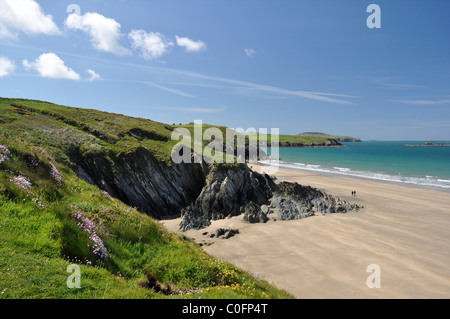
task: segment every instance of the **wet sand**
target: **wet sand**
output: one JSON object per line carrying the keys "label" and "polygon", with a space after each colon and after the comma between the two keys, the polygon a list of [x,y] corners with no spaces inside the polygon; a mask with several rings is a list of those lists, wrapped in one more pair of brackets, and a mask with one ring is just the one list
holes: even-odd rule
{"label": "wet sand", "polygon": [[[278,181],[297,182],[324,190],[332,195],[364,206],[364,210],[342,214],[318,215],[295,221],[276,221],[272,218],[265,224],[249,224],[242,222],[242,216],[213,222],[207,229],[186,231],[184,234],[199,243],[210,244],[202,246],[206,252],[216,257],[230,262],[258,277],[262,278],[291,293],[297,298],[450,298],[450,193],[368,180],[335,176],[325,176],[306,171],[280,169],[275,175]],[[237,228],[241,233],[229,239],[213,239],[201,234],[214,232],[218,228]],[[380,267],[381,288],[368,288],[366,281],[371,274],[366,268],[373,263]],[[162,222],[172,231],[178,231],[179,218]],[[264,166],[252,165],[257,172]],[[353,190],[357,191],[357,197],[351,196]]]}

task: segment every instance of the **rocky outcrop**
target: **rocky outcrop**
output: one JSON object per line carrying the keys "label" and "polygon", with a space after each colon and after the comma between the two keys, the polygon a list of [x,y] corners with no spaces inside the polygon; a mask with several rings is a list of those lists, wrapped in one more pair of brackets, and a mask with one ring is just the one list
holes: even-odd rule
{"label": "rocky outcrop", "polygon": [[210,225],[211,220],[222,219],[243,214],[243,220],[250,223],[263,223],[268,221],[267,214],[275,213],[280,220],[290,220],[306,218],[317,213],[345,213],[349,211],[358,211],[362,207],[337,198],[309,186],[303,186],[297,183],[282,182],[276,185],[269,175],[262,175],[251,171],[246,165],[242,165],[233,169],[221,170],[215,169],[211,170],[207,178],[207,182],[197,200],[188,207],[182,210],[182,220],[179,228],[184,231],[191,229],[200,229]]}
{"label": "rocky outcrop", "polygon": [[272,197],[272,191],[276,186],[272,179],[267,175],[261,175],[251,170],[247,165],[243,164],[229,166],[228,165],[212,165],[212,169],[206,179],[206,185],[196,200],[181,212],[182,218],[180,225],[180,229],[184,231],[190,229],[199,229],[210,225],[210,221],[238,215],[243,213],[248,203],[252,202],[259,206],[270,203],[268,199]]}
{"label": "rocky outcrop", "polygon": [[278,186],[278,188],[271,200],[270,207],[270,213],[275,213],[280,220],[291,220],[300,219],[315,215],[315,213],[320,213],[324,214],[329,213],[345,213],[349,211],[359,211],[362,207],[356,204],[352,204],[344,200],[336,198],[310,186],[303,186],[297,183],[282,182]]}
{"label": "rocky outcrop", "polygon": [[107,191],[111,196],[118,198],[127,204],[135,207],[151,216],[159,219],[168,216],[176,215],[181,209],[194,201],[198,196],[205,185],[205,181],[209,168],[207,164],[181,163],[168,166],[155,160],[147,150],[139,149],[134,153],[112,160],[107,160],[101,156],[90,156],[82,158],[77,169],[77,175],[92,184],[96,185],[103,190]]}
{"label": "rocky outcrop", "polygon": [[[210,238],[217,238],[228,239],[240,233],[239,230],[240,229],[229,229],[217,228],[215,232],[209,235]],[[207,235],[207,233],[204,233],[204,235]]]}
{"label": "rocky outcrop", "polygon": [[[256,204],[253,202],[249,202],[245,207],[244,212],[243,221],[251,223],[264,223],[268,221],[267,212],[267,205],[264,205],[260,206]],[[263,208],[264,206],[266,211],[264,212],[263,213]]]}

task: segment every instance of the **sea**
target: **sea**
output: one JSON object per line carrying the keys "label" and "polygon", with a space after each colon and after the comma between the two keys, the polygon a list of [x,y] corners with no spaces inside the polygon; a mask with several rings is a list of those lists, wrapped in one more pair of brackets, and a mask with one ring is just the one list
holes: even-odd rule
{"label": "sea", "polygon": [[[450,144],[450,141],[369,141],[356,143],[343,143],[345,147],[331,148],[279,148],[279,164],[281,168],[297,169],[317,172],[323,174],[333,174],[411,185],[428,188],[450,191],[450,146],[434,146],[436,144],[443,143]],[[269,148],[265,150],[270,156],[273,151]],[[424,143],[431,143],[433,146],[423,146]],[[265,164],[270,164],[270,161],[261,161]]]}

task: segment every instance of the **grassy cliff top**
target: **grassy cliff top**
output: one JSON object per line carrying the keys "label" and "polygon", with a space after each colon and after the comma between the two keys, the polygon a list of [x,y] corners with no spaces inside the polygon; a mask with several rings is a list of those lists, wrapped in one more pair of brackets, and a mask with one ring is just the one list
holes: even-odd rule
{"label": "grassy cliff top", "polygon": [[[167,156],[164,149],[173,128],[162,123],[92,110],[70,108],[43,102],[17,99],[0,99],[0,239],[0,288],[1,298],[96,298],[292,298],[289,294],[276,288],[230,264],[216,259],[206,254],[196,243],[185,237],[168,232],[163,226],[153,219],[78,178],[71,169],[75,157],[101,152],[110,153],[128,152],[137,147],[147,147],[155,152],[156,156]],[[81,289],[67,287],[68,267],[74,264],[80,267]],[[162,152],[158,147],[163,146]]]}
{"label": "grassy cliff top", "polygon": [[360,142],[362,141],[358,138],[347,136],[341,136],[333,135],[325,133],[315,132],[305,132],[297,135],[295,136],[310,137],[317,137],[321,138],[326,137],[324,138],[334,139],[341,142]]}
{"label": "grassy cliff top", "polygon": [[[310,132],[312,133],[304,133],[296,135],[285,135],[281,134],[277,136],[281,147],[282,147],[288,143],[291,144],[302,144],[306,146],[314,144],[323,144],[330,140],[335,140],[339,142],[360,142],[361,140],[357,138],[350,137],[344,136],[339,136],[331,135],[323,133],[316,133]],[[250,136],[250,139],[256,139],[261,140],[264,138],[260,135]],[[268,134],[266,138],[268,144],[270,144],[272,140],[272,135]]]}

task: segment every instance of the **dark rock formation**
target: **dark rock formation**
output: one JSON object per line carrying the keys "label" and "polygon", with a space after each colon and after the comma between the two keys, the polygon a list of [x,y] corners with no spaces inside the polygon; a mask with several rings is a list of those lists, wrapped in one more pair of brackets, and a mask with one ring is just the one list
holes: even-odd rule
{"label": "dark rock formation", "polygon": [[236,235],[237,234],[239,234],[239,229],[228,229],[218,228],[214,233],[209,236],[212,238],[217,238],[228,239]]}
{"label": "dark rock formation", "polygon": [[161,218],[179,213],[180,209],[190,204],[197,198],[205,184],[205,178],[209,170],[208,165],[186,163],[167,165],[157,162],[147,150],[141,149],[136,152],[120,158],[115,158],[113,162],[108,161],[103,157],[83,157],[78,167],[78,176],[106,191],[112,196],[118,198],[127,204],[133,206],[155,218]]}
{"label": "dark rock formation", "polygon": [[270,208],[272,213],[277,213],[279,220],[291,220],[305,218],[313,215],[316,213],[345,213],[348,211],[358,211],[361,207],[343,200],[336,198],[309,186],[303,186],[297,183],[282,182],[278,186],[278,188],[271,200]]}
{"label": "dark rock formation", "polygon": [[243,220],[250,223],[264,223],[268,221],[268,219],[267,214],[262,211],[260,206],[252,202],[249,202],[245,207]]}
{"label": "dark rock formation", "polygon": [[268,175],[262,175],[252,171],[246,164],[241,164],[230,167],[213,165],[211,170],[206,179],[206,185],[203,189],[198,197],[192,204],[182,211],[183,220],[180,224],[180,228],[184,231],[190,229],[197,229],[205,227],[209,225],[211,220],[223,219],[229,216],[237,216],[244,212],[244,210],[248,203],[252,202],[259,206],[270,203],[268,199],[272,197],[272,190],[276,188],[276,185]]}
{"label": "dark rock formation", "polygon": [[221,170],[213,169],[208,176],[206,185],[195,202],[182,211],[182,220],[179,228],[184,231],[191,229],[199,229],[210,225],[211,220],[223,219],[229,216],[234,216],[244,213],[243,220],[252,223],[263,223],[268,220],[267,213],[275,213],[280,220],[290,220],[306,218],[317,213],[345,213],[349,211],[357,211],[362,207],[337,198],[309,186],[303,186],[297,183],[283,182],[277,185],[269,176],[259,174],[250,170],[247,166],[242,165],[235,169]]}

